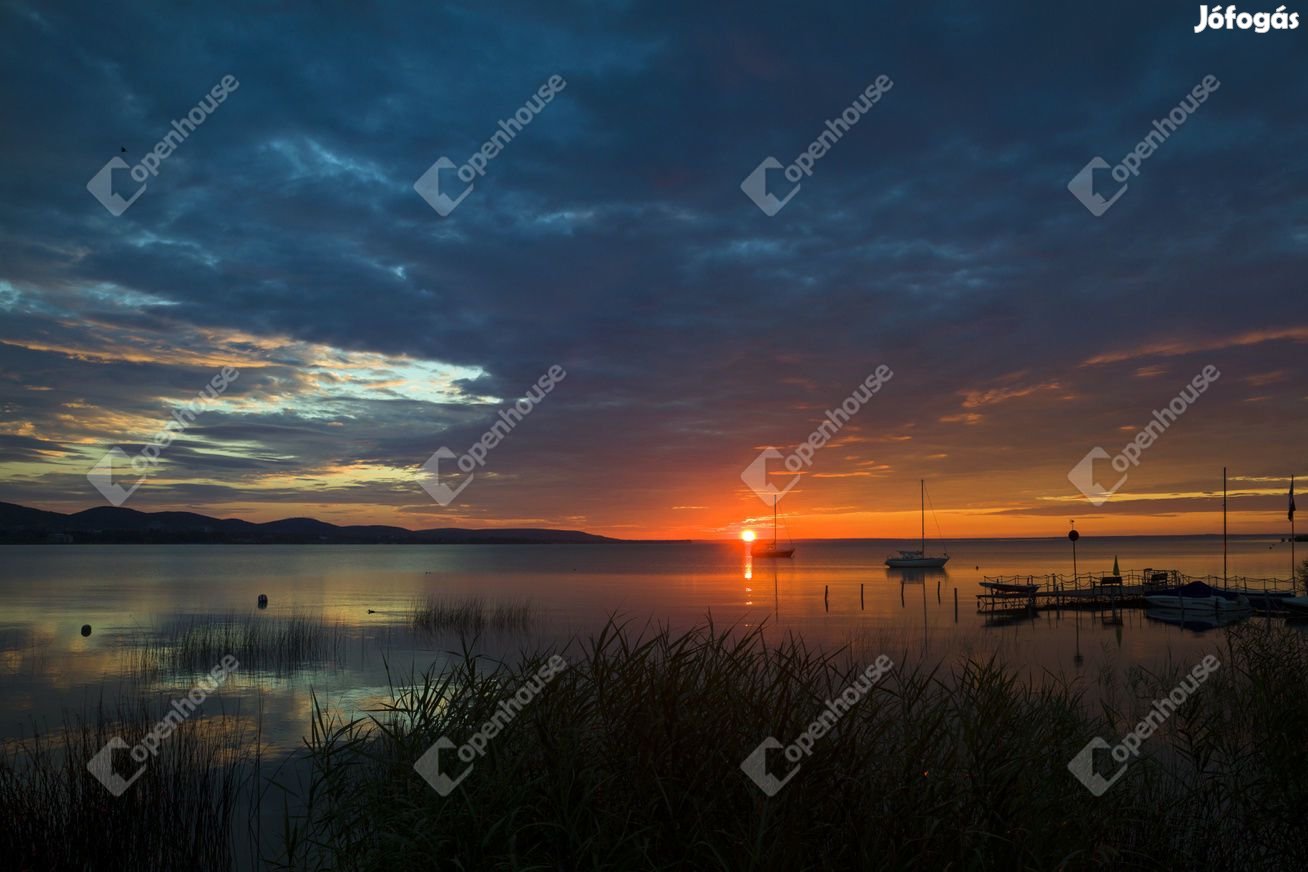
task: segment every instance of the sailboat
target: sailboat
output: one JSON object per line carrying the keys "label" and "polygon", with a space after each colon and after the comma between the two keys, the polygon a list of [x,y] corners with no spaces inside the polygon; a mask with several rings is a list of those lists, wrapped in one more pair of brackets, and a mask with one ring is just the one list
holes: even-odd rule
{"label": "sailboat", "polygon": [[925,487],[923,479],[920,483],[921,515],[921,548],[917,550],[902,550],[898,552],[898,556],[890,556],[886,558],[885,565],[892,568],[939,568],[945,566],[950,557],[947,553],[940,556],[927,556],[925,546]]}
{"label": "sailboat", "polygon": [[778,498],[774,497],[774,513],[773,538],[770,546],[764,545],[760,548],[751,552],[753,557],[760,558],[791,558],[795,550],[793,545],[787,548],[779,547],[777,537],[777,504]]}

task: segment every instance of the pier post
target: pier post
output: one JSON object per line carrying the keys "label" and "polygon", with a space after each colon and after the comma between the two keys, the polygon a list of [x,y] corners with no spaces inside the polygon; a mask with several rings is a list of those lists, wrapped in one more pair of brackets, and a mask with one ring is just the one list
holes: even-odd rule
{"label": "pier post", "polygon": [[958,590],[956,586],[953,591],[954,595],[954,621],[957,625],[958,621],[959,610],[958,599]]}
{"label": "pier post", "polygon": [[864,584],[860,582],[860,610],[864,609]]}

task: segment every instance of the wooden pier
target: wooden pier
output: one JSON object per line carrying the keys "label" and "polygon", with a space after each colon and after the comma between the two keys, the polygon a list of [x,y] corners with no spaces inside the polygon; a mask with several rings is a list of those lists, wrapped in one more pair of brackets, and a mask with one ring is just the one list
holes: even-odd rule
{"label": "wooden pier", "polygon": [[1008,576],[984,576],[983,581],[1014,585],[1037,585],[1035,592],[986,592],[977,595],[977,612],[988,615],[999,615],[1046,610],[1068,610],[1083,609],[1097,611],[1147,607],[1145,596],[1169,591],[1198,580],[1214,588],[1247,595],[1255,611],[1277,611],[1271,596],[1295,593],[1294,582],[1290,579],[1231,576],[1225,579],[1215,576],[1191,576],[1177,571],[1146,568],[1141,570],[1128,570],[1120,575],[1080,574],[1074,576],[1054,573],[1043,575]]}

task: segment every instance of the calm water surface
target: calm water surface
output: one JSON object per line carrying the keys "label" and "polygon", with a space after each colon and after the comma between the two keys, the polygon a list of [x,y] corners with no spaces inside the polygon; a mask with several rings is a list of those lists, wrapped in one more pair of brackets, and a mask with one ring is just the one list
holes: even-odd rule
{"label": "calm water surface", "polygon": [[[189,689],[202,671],[141,674],[132,655],[143,641],[167,642],[179,624],[231,617],[272,623],[295,615],[322,622],[324,635],[336,640],[327,657],[289,664],[246,662],[207,706],[257,722],[270,750],[295,747],[308,728],[313,697],[350,716],[391,697],[386,669],[401,685],[410,674],[445,662],[461,647],[458,634],[414,631],[407,620],[412,604],[429,596],[482,597],[488,604],[530,601],[538,618],[528,632],[488,633],[476,641],[477,651],[509,661],[520,651],[592,635],[613,615],[635,627],[687,628],[711,616],[718,626],[763,627],[769,641],[793,632],[815,647],[848,647],[861,663],[884,652],[897,659],[947,659],[995,652],[1035,675],[1047,673],[1092,681],[1102,671],[1193,662],[1221,644],[1221,631],[1199,633],[1151,620],[1140,610],[1124,610],[1119,622],[1086,612],[997,620],[976,614],[981,576],[1072,572],[1070,543],[1060,540],[962,541],[949,545],[953,558],[947,570],[908,578],[881,563],[900,542],[800,542],[794,560],[746,562],[739,544],[568,546],[14,546],[1,547],[0,690],[6,704],[0,717],[0,740],[49,731],[105,702],[140,694],[177,695]],[[1116,556],[1123,570],[1155,567],[1202,575],[1222,573],[1221,538],[1086,539],[1078,544],[1078,569],[1108,573]],[[1274,538],[1232,539],[1228,566],[1231,575],[1288,577],[1289,545]],[[254,608],[260,593],[270,597],[266,611]]]}

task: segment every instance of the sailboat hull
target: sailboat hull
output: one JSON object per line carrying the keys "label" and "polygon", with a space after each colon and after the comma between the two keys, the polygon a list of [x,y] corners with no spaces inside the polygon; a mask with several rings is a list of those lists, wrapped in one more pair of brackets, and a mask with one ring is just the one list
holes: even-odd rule
{"label": "sailboat hull", "polygon": [[778,549],[766,548],[760,551],[751,553],[754,558],[792,558],[795,548],[785,549]]}
{"label": "sailboat hull", "polygon": [[886,566],[892,568],[943,568],[949,559],[948,555],[940,557],[888,557],[885,561]]}

